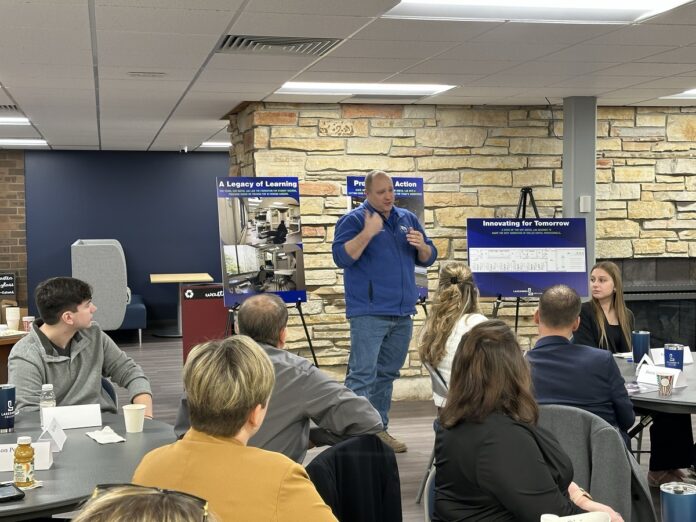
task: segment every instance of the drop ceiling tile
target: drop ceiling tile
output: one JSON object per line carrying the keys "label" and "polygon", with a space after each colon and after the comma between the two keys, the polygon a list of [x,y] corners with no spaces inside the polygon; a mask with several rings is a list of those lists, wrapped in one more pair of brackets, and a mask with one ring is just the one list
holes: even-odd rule
{"label": "drop ceiling tile", "polygon": [[696,5],[692,2],[688,4],[668,11],[642,23],[649,25],[652,24],[680,25],[696,25]]}
{"label": "drop ceiling tile", "polygon": [[219,36],[223,33],[232,19],[234,12],[227,12],[226,15],[217,11],[209,10],[179,9],[166,9],[138,6],[140,7],[122,7],[97,5],[95,12],[96,26],[98,31],[124,31],[187,34],[205,34]]}
{"label": "drop ceiling tile", "polygon": [[309,103],[337,103],[349,98],[346,95],[334,96],[298,95],[284,94],[271,94],[262,100],[264,101],[269,102]]}
{"label": "drop ceiling tile", "polygon": [[[100,80],[129,80],[133,79],[138,80],[143,79],[153,81],[181,81],[190,82],[196,71],[194,68],[158,67],[147,67],[146,69],[134,67],[106,66],[99,64],[99,76]],[[127,74],[131,72],[146,72],[163,73],[162,77],[149,78],[133,77]],[[92,75],[90,67],[90,77]]]}
{"label": "drop ceiling tile", "polygon": [[617,65],[605,71],[608,74],[620,76],[642,76],[654,78],[664,77],[696,71],[696,65],[691,63],[648,63],[634,62]]}
{"label": "drop ceiling tile", "polygon": [[439,95],[431,96],[417,102],[417,104],[427,104],[450,105],[485,105],[492,104],[490,97],[476,97],[454,96],[449,96],[445,94]]}
{"label": "drop ceiling tile", "polygon": [[573,25],[566,24],[524,23],[508,22],[499,25],[475,38],[476,42],[505,43],[515,46],[522,43],[529,44],[564,44],[568,45],[582,42],[616,30],[615,26],[584,24]]}
{"label": "drop ceiling tile", "polygon": [[391,58],[412,59],[421,60],[440,53],[452,48],[454,44],[450,42],[407,41],[359,40],[349,40],[340,45],[330,53],[330,58]]}
{"label": "drop ceiling tile", "polygon": [[[303,82],[366,82],[368,83],[373,82],[377,83],[384,80],[389,79],[393,82],[396,77],[392,77],[393,74],[381,72],[346,72],[324,71],[309,71],[299,74],[298,76],[292,77],[292,81]],[[428,81],[437,81],[433,79]]]}
{"label": "drop ceiling tile", "polygon": [[633,76],[605,76],[600,74],[596,75],[592,74],[586,74],[559,81],[549,85],[553,87],[586,87],[609,88],[622,88],[636,85],[646,80],[645,78]]}
{"label": "drop ceiling tile", "polygon": [[283,83],[293,76],[294,72],[271,70],[253,70],[231,69],[220,69],[212,68],[208,66],[203,71],[197,78],[197,82],[258,83]]}
{"label": "drop ceiling tile", "polygon": [[640,24],[638,25],[630,25],[607,34],[599,36],[586,43],[594,44],[613,45],[634,45],[638,46],[649,45],[658,45],[677,46],[688,45],[696,41],[696,28],[691,26],[651,25]]}
{"label": "drop ceiling tile", "polygon": [[377,19],[351,38],[355,40],[377,40],[410,41],[416,42],[423,41],[461,42],[474,39],[487,32],[492,30],[501,25],[499,22],[472,22],[393,19]]}
{"label": "drop ceiling tile", "polygon": [[582,62],[593,62],[597,63],[608,62],[625,62],[644,58],[673,49],[673,47],[667,46],[641,46],[619,45],[599,45],[579,44],[546,56],[539,60],[555,62],[559,61]]}
{"label": "drop ceiling tile", "polygon": [[471,87],[488,88],[503,87],[513,85],[516,87],[544,87],[568,78],[568,76],[564,75],[514,75],[504,72],[487,76],[479,80],[470,83]]}
{"label": "drop ceiling tile", "polygon": [[307,66],[317,59],[316,57],[302,56],[287,56],[267,55],[258,53],[250,54],[241,53],[237,54],[227,53],[216,53],[207,64],[206,69],[245,70],[291,71],[296,72]]}
{"label": "drop ceiling tile", "polygon": [[638,84],[633,85],[639,88],[665,88],[687,90],[692,89],[696,89],[696,77],[682,76],[672,76],[674,77],[662,78],[645,82]]}
{"label": "drop ceiling tile", "polygon": [[696,46],[689,46],[671,50],[645,57],[639,61],[643,62],[667,63],[684,64],[696,64]]}
{"label": "drop ceiling tile", "polygon": [[370,72],[395,73],[403,70],[417,63],[418,59],[378,58],[334,58],[329,56],[322,59],[307,70],[311,72],[323,71],[342,72]]}
{"label": "drop ceiling tile", "polygon": [[487,96],[491,98],[506,97],[514,95],[526,90],[522,86],[494,87],[479,87],[471,85],[470,86],[458,87],[445,92],[442,96],[463,97],[485,97]]}
{"label": "drop ceiling tile", "polygon": [[477,74],[436,73],[426,74],[418,74],[408,72],[404,73],[399,73],[390,77],[388,80],[389,82],[410,83],[432,83],[458,86],[470,84],[475,81],[485,77],[485,75]]}
{"label": "drop ceiling tile", "polygon": [[478,60],[523,61],[534,60],[560,50],[567,46],[564,44],[544,44],[518,43],[512,46],[508,43],[492,42],[480,43],[482,42],[467,42],[457,47],[437,56],[437,59]]}
{"label": "drop ceiling tile", "polygon": [[0,125],[0,139],[22,139],[29,138],[40,139],[41,135],[31,126],[14,126]]}
{"label": "drop ceiling tile", "polygon": [[658,98],[662,96],[669,96],[677,93],[678,89],[660,88],[651,88],[629,87],[631,88],[619,89],[603,94],[602,97],[607,99],[626,98],[640,98],[645,99]]}
{"label": "drop ceiling tile", "polygon": [[217,37],[208,35],[185,35],[112,31],[99,31],[98,40],[99,66],[130,67],[146,67],[184,68],[189,67],[197,70],[202,64],[217,42]]}
{"label": "drop ceiling tile", "polygon": [[251,91],[264,93],[273,92],[280,88],[283,82],[269,83],[247,83],[225,82],[215,82],[197,81],[195,85],[196,92],[234,93]]}
{"label": "drop ceiling tile", "polygon": [[77,31],[82,31],[88,24],[89,17],[87,3],[82,0],[76,1],[64,1],[30,2],[18,0],[3,0],[2,5],[2,17],[0,17],[0,27],[1,31],[21,27],[36,30],[53,30],[58,27],[64,30]]}
{"label": "drop ceiling tile", "polygon": [[346,38],[371,20],[365,17],[339,16],[324,16],[309,14],[296,15],[288,14],[244,12],[238,19],[230,30],[230,34],[243,35],[267,36],[306,37],[317,37]]}
{"label": "drop ceiling tile", "polygon": [[246,9],[247,11],[267,13],[305,14],[320,15],[351,16],[376,17],[380,16],[399,3],[399,0],[351,0],[347,2],[343,0],[253,0]]}
{"label": "drop ceiling tile", "polygon": [[474,74],[481,75],[486,75],[496,73],[519,65],[519,62],[511,61],[495,61],[487,60],[483,61],[453,60],[446,60],[432,59],[410,67],[406,70],[400,69],[400,71],[408,74],[415,73],[425,74],[436,73]]}
{"label": "drop ceiling tile", "polygon": [[613,63],[568,62],[555,62],[529,61],[509,69],[505,72],[510,74],[533,75],[582,75],[605,69],[609,69],[619,64]]}
{"label": "drop ceiling tile", "polygon": [[195,3],[188,0],[96,0],[96,6],[103,6],[134,7],[152,7],[162,9],[179,9],[202,10],[227,11],[236,11],[240,6],[244,0],[196,0]]}

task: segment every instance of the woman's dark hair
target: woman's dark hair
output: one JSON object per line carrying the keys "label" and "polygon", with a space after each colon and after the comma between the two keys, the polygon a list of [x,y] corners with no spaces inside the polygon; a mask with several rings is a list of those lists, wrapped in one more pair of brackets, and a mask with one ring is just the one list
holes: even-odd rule
{"label": "woman's dark hair", "polygon": [[454,358],[451,373],[451,381],[446,404],[440,415],[440,421],[444,427],[449,428],[462,421],[481,422],[491,414],[496,412],[505,414],[517,421],[536,425],[538,417],[538,407],[531,390],[531,378],[528,366],[515,335],[508,325],[500,320],[490,320],[478,324],[463,336]]}

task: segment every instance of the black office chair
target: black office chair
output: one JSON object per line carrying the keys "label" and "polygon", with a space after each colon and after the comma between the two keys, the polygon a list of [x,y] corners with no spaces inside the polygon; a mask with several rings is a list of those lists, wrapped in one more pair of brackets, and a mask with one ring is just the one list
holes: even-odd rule
{"label": "black office chair", "polygon": [[118,408],[118,398],[116,392],[112,383],[105,377],[101,377],[101,384],[102,388],[113,401]]}

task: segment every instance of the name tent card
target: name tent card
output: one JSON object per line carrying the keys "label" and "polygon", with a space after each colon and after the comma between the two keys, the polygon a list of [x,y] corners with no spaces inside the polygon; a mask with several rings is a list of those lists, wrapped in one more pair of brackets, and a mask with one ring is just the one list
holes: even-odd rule
{"label": "name tent card", "polygon": [[99,404],[89,404],[87,405],[61,406],[45,408],[43,415],[45,425],[50,426],[54,418],[63,430],[98,426],[102,425],[101,411]]}
{"label": "name tent card", "polygon": [[[665,361],[664,348],[656,348],[650,350],[653,359],[656,365],[664,365]],[[684,365],[693,364],[693,356],[691,351],[688,346],[684,346],[683,361]]]}
{"label": "name tent card", "polygon": [[686,382],[680,382],[681,370],[670,368],[658,367],[648,364],[643,364],[640,369],[637,376],[637,382],[645,384],[655,385],[656,389],[658,385],[657,376],[657,372],[670,374],[674,375],[673,388],[682,388],[687,386]]}
{"label": "name tent card", "polygon": [[[53,456],[50,442],[46,441],[38,441],[31,444],[35,451],[34,460],[34,466],[35,470],[47,470],[51,468],[53,463]],[[0,472],[9,471],[13,471],[14,461],[14,452],[16,448],[16,444],[0,444]]]}
{"label": "name tent card", "polygon": [[46,441],[50,442],[52,452],[58,452],[62,451],[63,446],[67,437],[56,418],[54,417],[50,422],[45,430],[40,434],[38,441]]}

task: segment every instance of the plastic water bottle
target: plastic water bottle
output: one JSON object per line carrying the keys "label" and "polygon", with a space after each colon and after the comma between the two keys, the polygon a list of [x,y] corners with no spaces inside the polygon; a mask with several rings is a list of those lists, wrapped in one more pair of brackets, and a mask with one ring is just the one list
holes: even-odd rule
{"label": "plastic water bottle", "polygon": [[56,407],[56,398],[54,393],[52,384],[43,384],[39,400],[40,416],[40,420],[42,428],[45,428],[44,419],[44,408],[49,407]]}

